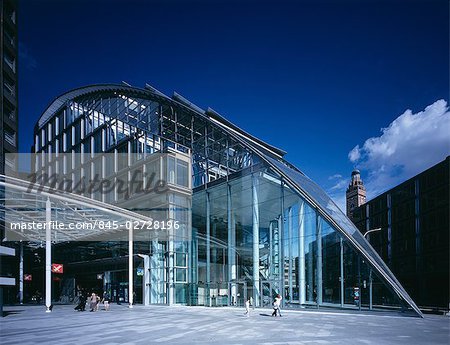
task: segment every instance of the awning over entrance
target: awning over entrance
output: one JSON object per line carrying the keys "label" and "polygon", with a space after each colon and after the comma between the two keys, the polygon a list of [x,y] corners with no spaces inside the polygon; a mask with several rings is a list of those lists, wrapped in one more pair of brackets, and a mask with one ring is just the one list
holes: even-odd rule
{"label": "awning over entrance", "polygon": [[49,199],[51,206],[51,218],[52,242],[57,243],[71,241],[86,241],[111,239],[120,240],[124,234],[123,240],[128,240],[127,226],[136,221],[144,222],[150,220],[146,216],[118,207],[76,194],[63,192],[59,190],[51,189],[39,184],[34,185],[24,180],[7,176],[0,175],[0,220],[5,221],[5,228],[8,241],[23,240],[39,246],[46,238],[46,233],[43,225],[46,221],[46,203]]}
{"label": "awning over entrance", "polygon": [[45,243],[46,254],[45,267],[45,302],[48,313],[52,310],[51,295],[51,247],[52,243],[75,241],[116,240],[127,240],[129,244],[129,289],[130,293],[129,304],[131,309],[133,304],[133,222],[147,222],[149,218],[139,214],[89,198],[74,194],[48,188],[44,186],[31,184],[27,181],[12,177],[0,175],[0,220],[5,228],[8,241],[25,241],[30,245],[41,246]]}

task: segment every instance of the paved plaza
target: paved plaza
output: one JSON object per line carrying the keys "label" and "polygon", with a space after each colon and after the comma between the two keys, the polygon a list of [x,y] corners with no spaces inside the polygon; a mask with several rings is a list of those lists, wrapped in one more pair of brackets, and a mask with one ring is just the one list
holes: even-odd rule
{"label": "paved plaza", "polygon": [[283,310],[283,317],[273,318],[269,309],[259,309],[253,310],[250,317],[245,317],[243,308],[224,308],[149,306],[151,307],[135,306],[132,310],[123,305],[112,305],[111,311],[85,312],[78,312],[68,305],[56,305],[51,313],[45,313],[43,306],[27,306],[5,307],[6,315],[0,320],[1,344],[109,344],[241,344],[374,344],[449,344],[449,326],[450,318],[443,316],[428,315],[423,319],[410,317],[363,312],[323,311],[305,311]]}

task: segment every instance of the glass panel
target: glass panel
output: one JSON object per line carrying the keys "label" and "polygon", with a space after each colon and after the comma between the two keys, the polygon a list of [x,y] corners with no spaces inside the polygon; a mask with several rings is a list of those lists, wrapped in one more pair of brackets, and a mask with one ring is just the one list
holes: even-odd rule
{"label": "glass panel", "polygon": [[188,163],[181,160],[177,159],[177,169],[176,173],[177,179],[177,184],[186,187],[188,187],[188,177],[189,179],[188,172]]}
{"label": "glass panel", "polygon": [[185,282],[187,281],[186,276],[187,278],[187,270],[184,268],[176,268],[175,271],[175,281],[180,282]]}
{"label": "glass panel", "polygon": [[322,285],[323,289],[322,294],[322,299],[324,303],[329,303],[340,304],[340,236],[328,223],[321,218],[320,220],[321,224],[322,244]]}
{"label": "glass panel", "polygon": [[186,254],[182,253],[176,253],[176,258],[175,265],[179,267],[185,267],[187,266],[186,259]]}
{"label": "glass panel", "polygon": [[168,156],[167,159],[167,179],[168,183],[176,184],[175,183],[175,158],[170,156]]}

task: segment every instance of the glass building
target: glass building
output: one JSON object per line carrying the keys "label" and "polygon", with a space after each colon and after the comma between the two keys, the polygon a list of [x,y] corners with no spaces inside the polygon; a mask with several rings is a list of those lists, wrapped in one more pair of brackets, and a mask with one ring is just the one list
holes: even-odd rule
{"label": "glass building", "polygon": [[[395,308],[409,309],[421,315],[420,311],[390,270],[353,224],[320,187],[297,168],[284,159],[285,152],[253,136],[230,122],[212,109],[201,109],[176,93],[170,98],[147,84],[145,89],[122,85],[105,84],[88,86],[70,91],[56,98],[43,113],[35,127],[35,171],[42,174],[56,172],[75,181],[84,178],[89,181],[96,174],[108,179],[129,181],[136,170],[144,181],[149,171],[167,183],[166,193],[150,196],[127,187],[125,191],[117,188],[106,194],[83,190],[77,191],[86,197],[149,216],[155,219],[178,221],[183,225],[176,233],[150,230],[139,232],[134,239],[134,276],[136,300],[145,304],[175,304],[217,306],[242,306],[248,297],[256,307],[270,305],[276,293],[282,294],[284,307]],[[110,293],[124,302],[132,292],[121,277],[128,270],[125,261],[121,261],[127,254],[126,246],[119,241],[64,242],[54,247],[54,255],[68,267],[63,279],[75,279],[75,284],[89,284],[99,277],[97,283],[104,289],[117,289]],[[92,256],[83,256],[85,251],[91,251]],[[61,283],[61,292],[68,285]]]}

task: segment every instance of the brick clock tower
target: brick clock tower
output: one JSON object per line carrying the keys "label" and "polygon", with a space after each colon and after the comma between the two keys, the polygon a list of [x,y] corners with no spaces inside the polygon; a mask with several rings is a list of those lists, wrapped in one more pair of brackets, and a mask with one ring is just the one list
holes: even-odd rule
{"label": "brick clock tower", "polygon": [[366,201],[366,190],[360,175],[360,170],[354,170],[351,175],[351,181],[346,191],[346,212],[348,217],[353,221],[353,210],[357,207],[365,203]]}

